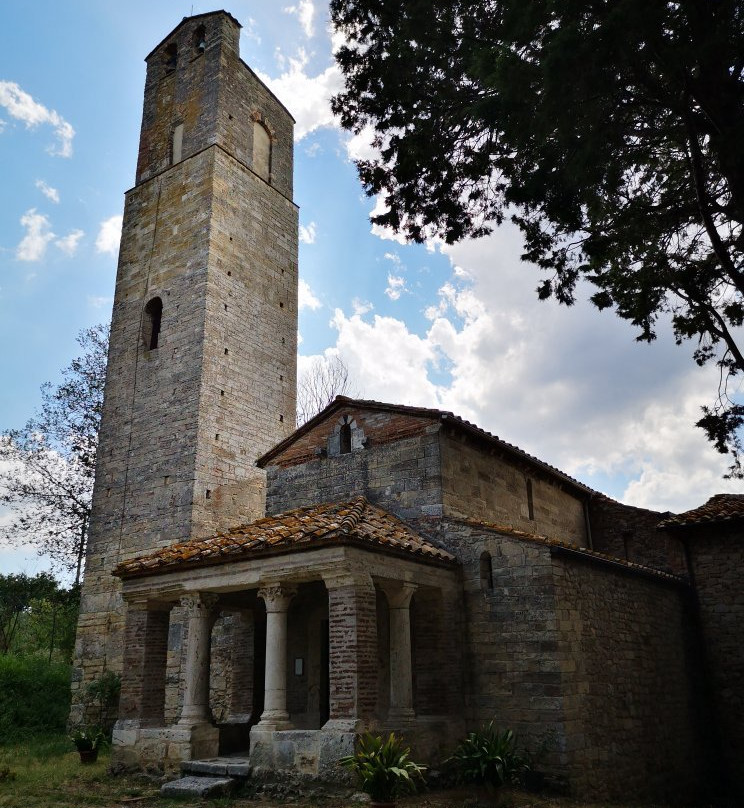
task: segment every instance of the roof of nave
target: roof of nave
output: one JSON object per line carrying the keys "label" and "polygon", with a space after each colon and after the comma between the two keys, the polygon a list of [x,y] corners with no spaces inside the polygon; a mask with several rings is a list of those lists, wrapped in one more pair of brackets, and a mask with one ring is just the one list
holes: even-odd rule
{"label": "roof of nave", "polygon": [[713,496],[703,505],[696,508],[671,517],[661,522],[658,527],[662,529],[678,527],[689,527],[707,524],[729,523],[735,521],[744,520],[744,494],[718,494]]}
{"label": "roof of nave", "polygon": [[438,409],[386,403],[372,400],[355,399],[339,395],[323,410],[262,456],[256,462],[261,467],[268,465],[270,461],[319,424],[341,409],[350,408],[382,411],[435,420],[485,441],[504,453],[531,466],[539,468],[552,477],[587,495],[595,495],[597,492],[555,467],[538,459],[514,445],[483,429],[452,412]]}
{"label": "roof of nave", "polygon": [[122,562],[112,571],[115,576],[126,578],[219,564],[249,557],[310,550],[331,545],[354,545],[430,562],[449,565],[457,563],[453,555],[427,541],[390,513],[370,504],[364,496],[349,501],[329,503],[294,509],[285,513],[264,518],[213,536],[176,543],[151,553]]}

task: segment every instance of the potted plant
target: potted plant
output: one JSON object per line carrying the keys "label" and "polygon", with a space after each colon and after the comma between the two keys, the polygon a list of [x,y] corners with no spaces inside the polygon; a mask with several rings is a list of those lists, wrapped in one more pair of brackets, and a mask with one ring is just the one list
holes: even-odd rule
{"label": "potted plant", "polygon": [[104,739],[102,731],[97,727],[90,727],[82,726],[77,728],[71,733],[70,738],[79,752],[81,763],[94,763],[97,759],[99,749]]}
{"label": "potted plant", "polygon": [[423,781],[424,766],[409,760],[410,748],[404,747],[403,740],[391,733],[386,740],[366,732],[358,740],[355,754],[341,758],[340,763],[358,775],[362,789],[370,796],[372,805],[379,808],[393,806],[398,796],[415,791],[419,782]]}

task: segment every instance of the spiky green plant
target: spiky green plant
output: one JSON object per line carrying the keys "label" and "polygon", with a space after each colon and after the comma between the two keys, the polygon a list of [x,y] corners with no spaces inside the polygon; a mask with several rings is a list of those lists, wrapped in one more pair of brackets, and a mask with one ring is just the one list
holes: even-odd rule
{"label": "spiky green plant", "polygon": [[358,775],[362,788],[374,802],[393,802],[399,795],[415,792],[419,783],[423,781],[423,772],[426,767],[409,760],[410,748],[404,747],[403,740],[391,733],[386,740],[366,732],[358,740],[355,753],[341,758],[340,763]]}
{"label": "spiky green plant", "polygon": [[491,722],[486,726],[469,734],[458,746],[447,762],[454,771],[456,779],[461,783],[473,783],[495,789],[505,784],[518,781],[529,767],[527,756],[517,749],[514,733],[510,730],[498,731]]}

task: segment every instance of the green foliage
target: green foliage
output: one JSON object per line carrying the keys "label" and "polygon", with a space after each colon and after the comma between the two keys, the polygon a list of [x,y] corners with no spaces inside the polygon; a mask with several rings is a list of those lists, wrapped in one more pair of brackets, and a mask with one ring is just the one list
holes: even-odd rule
{"label": "green foliage", "polygon": [[506,784],[519,782],[529,768],[528,756],[517,749],[515,736],[511,730],[497,731],[492,722],[477,731],[469,733],[448,760],[448,765],[454,771],[457,782],[484,785],[494,789]]}
{"label": "green foliage", "polygon": [[11,652],[19,655],[44,654],[50,662],[56,656],[68,663],[71,659],[75,638],[75,633],[79,603],[79,588],[75,586],[65,589],[48,573],[42,573],[32,576],[21,574],[0,575],[0,655]]}
{"label": "green foliage", "polygon": [[0,745],[39,732],[60,732],[64,730],[70,706],[70,666],[60,663],[50,663],[40,657],[0,656]]}
{"label": "green foliage", "polygon": [[98,678],[87,684],[84,695],[84,703],[86,707],[86,713],[94,715],[97,723],[106,737],[110,739],[112,730],[117,717],[120,691],[121,687],[121,677],[117,674],[107,670]]}
{"label": "green foliage", "polygon": [[332,20],[348,42],[335,54],[345,78],[345,90],[331,102],[344,127],[358,132],[369,126],[375,131],[377,156],[357,163],[360,177],[369,195],[382,195],[388,210],[373,219],[419,242],[435,234],[450,242],[486,233],[510,215],[526,239],[524,257],[548,273],[537,294],[571,305],[580,278],[597,287],[591,301],[600,309],[610,307],[638,328],[638,340],[653,341],[659,317],[671,323],[676,341],[693,340],[696,363],[716,362],[723,375],[718,397],[700,424],[719,451],[733,452],[732,474],[741,474],[738,456],[744,408],[728,399],[726,380],[744,371],[740,331],[744,316],[744,21],[741,0],[672,3],[623,0],[612,2],[525,0],[331,0]]}
{"label": "green foliage", "polygon": [[376,802],[393,802],[398,795],[415,792],[418,782],[423,780],[424,767],[409,760],[410,749],[403,746],[403,740],[392,733],[383,741],[382,737],[366,733],[359,738],[355,753],[341,759],[340,763],[358,775],[363,790]]}
{"label": "green foliage", "polygon": [[0,782],[9,782],[15,780],[17,776],[16,772],[10,769],[10,766],[4,765],[0,767]]}
{"label": "green foliage", "polygon": [[42,388],[42,408],[22,429],[5,431],[0,436],[0,501],[15,512],[15,518],[0,527],[0,537],[13,544],[32,543],[58,567],[75,573],[75,584],[79,583],[87,538],[108,350],[108,327],[100,325],[81,332],[77,340],[84,352],[62,371],[63,382],[56,386],[45,384]]}

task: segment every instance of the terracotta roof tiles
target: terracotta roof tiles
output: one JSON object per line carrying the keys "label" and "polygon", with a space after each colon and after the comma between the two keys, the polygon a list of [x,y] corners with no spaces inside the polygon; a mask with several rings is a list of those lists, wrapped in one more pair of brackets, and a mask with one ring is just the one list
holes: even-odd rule
{"label": "terracotta roof tiles", "polygon": [[661,529],[730,522],[744,519],[744,494],[717,494],[710,498],[704,505],[664,520],[657,526]]}
{"label": "terracotta roof tiles", "polygon": [[308,550],[331,544],[350,544],[373,547],[438,563],[454,564],[455,556],[424,539],[391,514],[370,504],[365,498],[360,496],[348,502],[328,503],[296,509],[279,515],[264,518],[255,522],[212,536],[175,543],[151,553],[122,562],[112,572],[117,577],[133,577],[199,566],[205,566],[238,560],[257,555]]}

